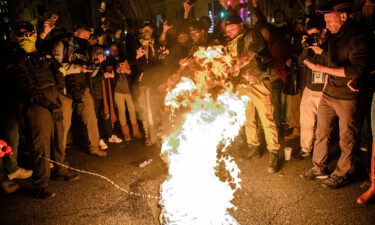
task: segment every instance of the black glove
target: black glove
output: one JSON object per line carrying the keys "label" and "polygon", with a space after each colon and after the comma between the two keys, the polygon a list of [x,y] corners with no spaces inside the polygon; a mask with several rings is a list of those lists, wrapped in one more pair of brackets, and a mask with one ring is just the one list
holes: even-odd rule
{"label": "black glove", "polygon": [[40,95],[37,95],[31,99],[31,102],[35,104],[39,104],[41,106],[47,108],[51,113],[52,111],[52,110],[56,108],[60,108],[61,107],[61,103],[60,102],[56,102],[56,103],[52,101],[48,98],[42,94],[38,94]]}
{"label": "black glove", "polygon": [[77,114],[80,115],[81,115],[84,109],[84,103],[81,101],[75,101],[74,104],[74,109],[75,109]]}
{"label": "black glove", "polygon": [[54,120],[54,121],[59,122],[57,121],[62,121],[63,119],[63,114],[61,108],[56,108],[58,109],[54,109],[51,113]]}
{"label": "black glove", "polygon": [[56,104],[52,102],[48,102],[50,103],[45,107],[48,109],[52,116],[53,120],[57,122],[62,120],[63,118],[63,116],[61,108],[61,104],[58,103]]}

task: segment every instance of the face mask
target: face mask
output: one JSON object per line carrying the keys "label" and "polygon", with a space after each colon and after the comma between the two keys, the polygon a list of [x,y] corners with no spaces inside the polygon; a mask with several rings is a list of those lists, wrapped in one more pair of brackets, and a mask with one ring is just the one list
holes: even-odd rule
{"label": "face mask", "polygon": [[288,24],[284,21],[277,23],[275,21],[274,26],[279,28],[287,25]]}
{"label": "face mask", "polygon": [[84,49],[86,49],[88,46],[88,40],[76,37],[74,37],[74,41],[78,44],[79,48]]}
{"label": "face mask", "polygon": [[106,38],[106,35],[104,34],[98,37],[98,44],[102,46],[103,46]]}
{"label": "face mask", "polygon": [[31,53],[35,51],[36,51],[35,43],[36,43],[37,38],[34,36],[27,37],[23,36],[24,37],[17,37],[18,42],[21,48],[25,50],[26,53]]}
{"label": "face mask", "polygon": [[152,33],[147,31],[143,33],[140,33],[139,35],[140,39],[143,39],[148,40],[152,39]]}

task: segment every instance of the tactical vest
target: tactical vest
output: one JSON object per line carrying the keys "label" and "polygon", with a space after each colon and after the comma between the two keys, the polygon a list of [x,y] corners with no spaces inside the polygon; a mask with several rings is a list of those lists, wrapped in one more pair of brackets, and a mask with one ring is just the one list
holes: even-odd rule
{"label": "tactical vest", "polygon": [[30,71],[34,81],[38,88],[42,89],[52,88],[50,87],[62,88],[64,87],[64,83],[63,79],[59,79],[58,75],[55,72],[55,68],[53,60],[51,56],[42,54],[41,54],[37,52],[33,53],[27,54],[25,56],[26,65],[29,70]]}

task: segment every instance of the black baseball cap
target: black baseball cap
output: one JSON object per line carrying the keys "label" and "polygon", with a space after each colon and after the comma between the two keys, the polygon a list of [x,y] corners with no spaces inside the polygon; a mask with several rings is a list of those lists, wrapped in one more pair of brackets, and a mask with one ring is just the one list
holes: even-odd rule
{"label": "black baseball cap", "polygon": [[142,20],[139,25],[139,29],[143,28],[147,26],[153,27],[151,21],[149,20]]}
{"label": "black baseball cap", "polygon": [[353,2],[349,0],[330,0],[320,9],[315,11],[318,13],[325,14],[326,14],[334,12],[351,12],[353,6]]}
{"label": "black baseball cap", "polygon": [[20,30],[26,30],[27,32],[31,32],[31,33],[35,31],[34,26],[29,22],[25,21],[21,21],[17,23],[15,27],[15,33],[17,37],[22,37],[24,34],[25,33]]}
{"label": "black baseball cap", "polygon": [[230,16],[225,20],[225,26],[231,25],[232,24],[239,24],[243,23],[242,18],[238,15],[235,14]]}

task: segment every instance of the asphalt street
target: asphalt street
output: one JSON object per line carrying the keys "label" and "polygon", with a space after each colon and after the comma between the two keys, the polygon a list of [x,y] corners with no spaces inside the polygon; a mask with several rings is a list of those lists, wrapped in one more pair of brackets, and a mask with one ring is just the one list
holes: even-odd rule
{"label": "asphalt street", "polygon": [[[57,181],[50,181],[50,189],[57,193],[55,198],[47,200],[34,199],[28,189],[31,181],[16,181],[25,188],[12,195],[0,194],[0,225],[97,225],[116,225],[120,224],[129,225],[148,225],[159,224],[160,208],[156,199],[127,194],[126,190],[148,196],[158,196],[160,184],[164,181],[167,173],[167,167],[159,156],[159,149],[155,147],[144,147],[140,141],[134,141],[129,144],[111,144],[107,158],[99,158],[91,156],[77,148],[71,148],[68,152],[68,160],[72,167],[100,174],[107,177],[120,187],[120,189],[104,179],[93,175],[81,174],[81,179],[73,182]],[[338,225],[351,224],[366,225],[375,224],[375,203],[368,206],[358,206],[355,202],[356,198],[364,189],[360,187],[365,179],[358,179],[341,189],[331,190],[321,187],[319,181],[305,181],[298,177],[299,172],[311,167],[311,160],[300,161],[293,159],[289,161],[283,161],[281,170],[276,174],[268,174],[266,170],[268,161],[268,152],[259,159],[250,161],[236,156],[236,160],[241,170],[242,189],[237,192],[233,202],[237,209],[230,211],[240,224],[246,225],[255,224],[333,224]],[[139,167],[140,163],[152,158],[152,162],[144,167]],[[296,147],[299,142],[295,140],[287,145]]]}

